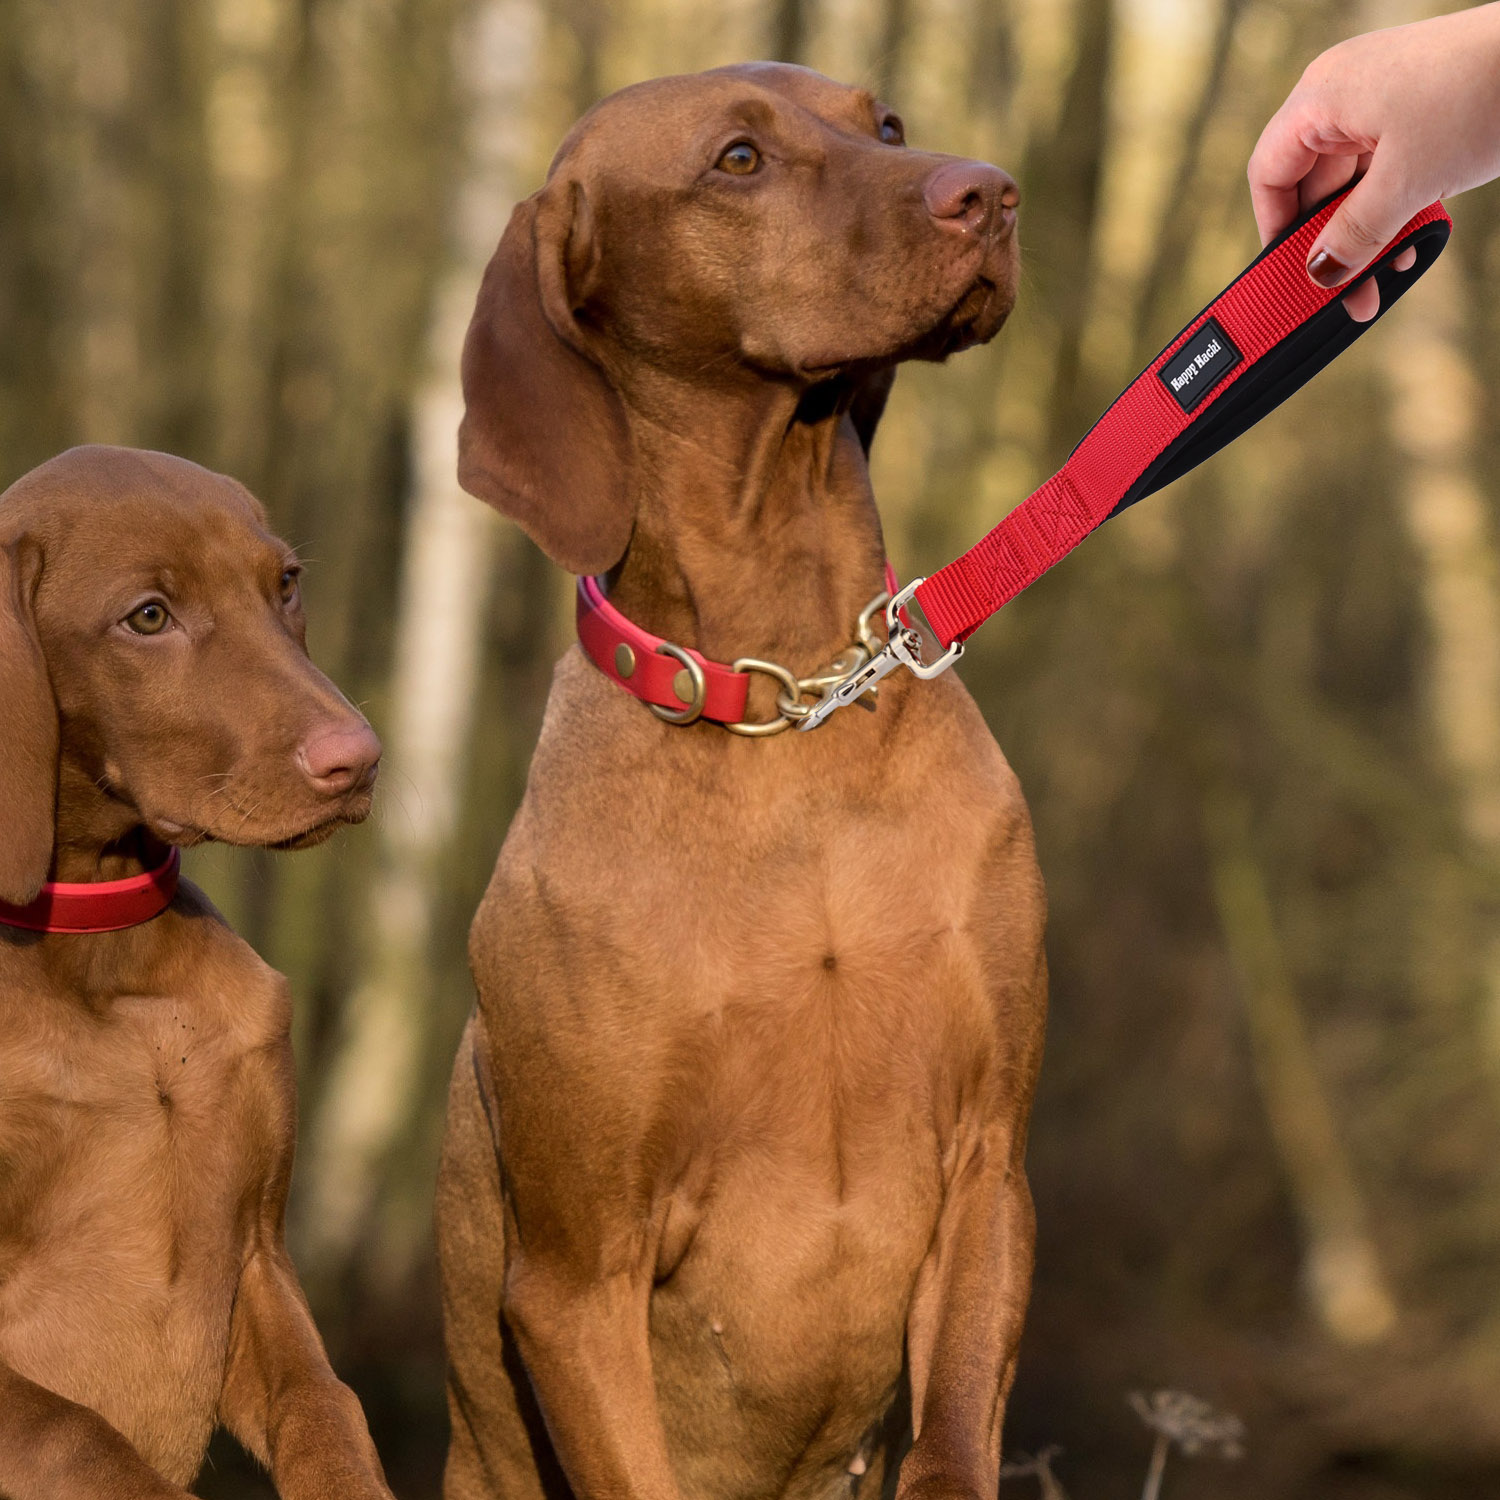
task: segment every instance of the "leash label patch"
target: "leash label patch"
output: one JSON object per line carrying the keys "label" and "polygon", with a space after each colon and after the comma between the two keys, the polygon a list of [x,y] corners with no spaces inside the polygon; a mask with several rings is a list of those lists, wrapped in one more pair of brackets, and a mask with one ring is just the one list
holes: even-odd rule
{"label": "leash label patch", "polygon": [[1192,336],[1158,371],[1158,377],[1183,411],[1190,412],[1207,397],[1218,383],[1242,360],[1242,356],[1216,319],[1209,317]]}

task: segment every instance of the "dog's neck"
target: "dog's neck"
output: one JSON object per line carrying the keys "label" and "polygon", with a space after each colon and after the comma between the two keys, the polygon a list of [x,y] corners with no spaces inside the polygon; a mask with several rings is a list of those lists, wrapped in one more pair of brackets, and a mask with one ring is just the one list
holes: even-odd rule
{"label": "dog's neck", "polygon": [[159,865],[168,848],[146,830],[136,809],[106,791],[68,751],[65,745],[60,768],[52,881],[84,883],[129,878]]}
{"label": "dog's neck", "polygon": [[[146,993],[160,969],[162,953],[177,940],[161,919],[137,926],[80,937],[69,934],[20,932],[0,946],[0,959],[12,973],[41,972],[55,991],[93,1008],[123,994]],[[159,867],[169,850],[141,822],[138,812],[107,794],[67,752],[65,745],[60,769],[55,844],[49,881],[82,885],[130,878]]]}
{"label": "dog's neck", "polygon": [[884,546],[863,449],[839,393],[821,387],[808,391],[766,382],[710,394],[663,380],[631,393],[635,447],[635,526],[629,549],[611,581],[611,600],[638,625],[720,662],[751,655],[780,662],[801,674],[810,673],[851,644],[858,613],[883,586]]}

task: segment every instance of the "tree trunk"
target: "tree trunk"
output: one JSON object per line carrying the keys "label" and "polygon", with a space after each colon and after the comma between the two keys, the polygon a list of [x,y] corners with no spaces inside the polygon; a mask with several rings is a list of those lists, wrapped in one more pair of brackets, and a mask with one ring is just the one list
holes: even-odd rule
{"label": "tree trunk", "polygon": [[[1429,635],[1428,707],[1437,747],[1453,785],[1464,830],[1472,844],[1492,861],[1500,858],[1500,559],[1496,552],[1489,504],[1476,467],[1480,384],[1464,342],[1467,300],[1459,262],[1446,256],[1424,277],[1420,311],[1405,303],[1395,311],[1379,345],[1392,398],[1392,435],[1407,463],[1397,482],[1399,503],[1418,560]],[[1500,936],[1485,940],[1478,963],[1485,996],[1483,1036],[1491,1066],[1500,1073]]]}
{"label": "tree trunk", "polygon": [[1224,788],[1215,788],[1204,801],[1204,825],[1215,897],[1223,935],[1238,980],[1248,1022],[1253,1063],[1278,1155],[1303,1230],[1305,1290],[1316,1314],[1332,1335],[1347,1344],[1369,1344],[1384,1338],[1395,1325],[1396,1311],[1368,1225],[1368,1215],[1351,1165],[1341,1143],[1332,1107],[1321,1085],[1307,1025],[1288,974],[1265,881],[1253,849],[1248,799]]}
{"label": "tree trunk", "polygon": [[[525,146],[524,111],[540,20],[531,0],[490,0],[474,13],[466,58],[470,107],[463,181],[454,216],[451,259],[442,280],[427,341],[427,371],[415,398],[415,485],[404,528],[393,684],[386,718],[385,809],[380,822],[378,872],[369,897],[367,960],[344,1011],[342,1034],[308,1143],[304,1195],[318,1210],[307,1218],[306,1247],[318,1269],[343,1264],[363,1235],[380,1192],[382,1168],[394,1143],[411,1132],[417,1106],[442,1107],[422,1094],[424,1043],[433,997],[431,941],[442,871],[453,836],[480,677],[480,652],[499,521],[457,485],[456,436],[462,409],[458,360],[476,289],[518,192]],[[374,1259],[384,1282],[401,1276],[426,1223],[396,1243],[386,1240]]]}
{"label": "tree trunk", "polygon": [[769,56],[776,60],[794,63],[804,63],[808,29],[808,0],[776,0],[772,16]]}

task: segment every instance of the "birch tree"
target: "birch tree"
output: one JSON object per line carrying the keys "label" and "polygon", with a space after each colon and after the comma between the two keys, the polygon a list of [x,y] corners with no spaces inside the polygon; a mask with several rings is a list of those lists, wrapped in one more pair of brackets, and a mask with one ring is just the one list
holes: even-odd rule
{"label": "birch tree", "polygon": [[[425,1032],[431,1011],[431,942],[441,863],[452,841],[479,680],[479,654],[499,521],[458,486],[456,439],[462,408],[458,360],[479,279],[513,206],[527,162],[526,99],[538,48],[540,17],[532,0],[492,0],[476,7],[456,48],[468,106],[463,173],[453,211],[450,258],[438,290],[427,340],[426,371],[415,398],[413,489],[406,516],[384,768],[387,804],[380,823],[379,869],[370,893],[368,953],[345,1010],[341,1038],[313,1125],[303,1192],[318,1211],[309,1215],[304,1243],[317,1264],[336,1265],[350,1254],[380,1193],[382,1167],[394,1141],[411,1129],[415,1105],[437,1106],[420,1091]],[[416,1247],[412,1236],[387,1227],[386,1255],[403,1269]]]}

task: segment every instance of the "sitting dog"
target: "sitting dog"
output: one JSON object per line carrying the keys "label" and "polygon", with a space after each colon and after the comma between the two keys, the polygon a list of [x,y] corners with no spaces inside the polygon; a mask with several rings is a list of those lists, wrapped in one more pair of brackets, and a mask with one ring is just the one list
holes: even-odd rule
{"label": "sitting dog", "polygon": [[264,510],[241,485],[177,458],[117,448],[82,447],[42,465],[0,495],[0,978],[0,1494],[11,1500],[182,1500],[220,1421],[268,1466],[285,1500],[390,1497],[356,1398],[334,1377],[282,1241],[294,1142],[295,1101],[288,990],[190,884],[175,885],[176,847],[208,840],[282,848],[308,847],[368,815],[380,747],[368,724],[306,656],[295,554],[267,530]]}
{"label": "sitting dog", "polygon": [[751,65],[645,83],[610,97],[574,127],[540,191],[517,208],[483,280],[464,355],[463,485],[519,522],[566,569],[593,575],[583,614],[599,617],[598,594],[648,642],[559,662],[527,789],[471,934],[479,1001],[454,1070],[438,1204],[453,1430],[448,1499],[748,1500],[879,1492],[912,1429],[896,1492],[908,1500],[993,1500],[1003,1413],[1029,1290],[1035,1225],[1022,1159],[1044,1023],[1043,894],[1028,817],[1014,777],[959,681],[888,677],[873,714],[844,712],[814,733],[751,738],[708,722],[666,723],[633,696],[653,655],[670,655],[681,720],[708,709],[691,663],[734,662],[751,687],[741,729],[803,714],[821,667],[843,654],[881,595],[884,547],[865,454],[897,362],[943,356],[995,334],[1014,300],[1016,187],[996,167],[906,149],[897,117],[868,93],[788,65]]}

